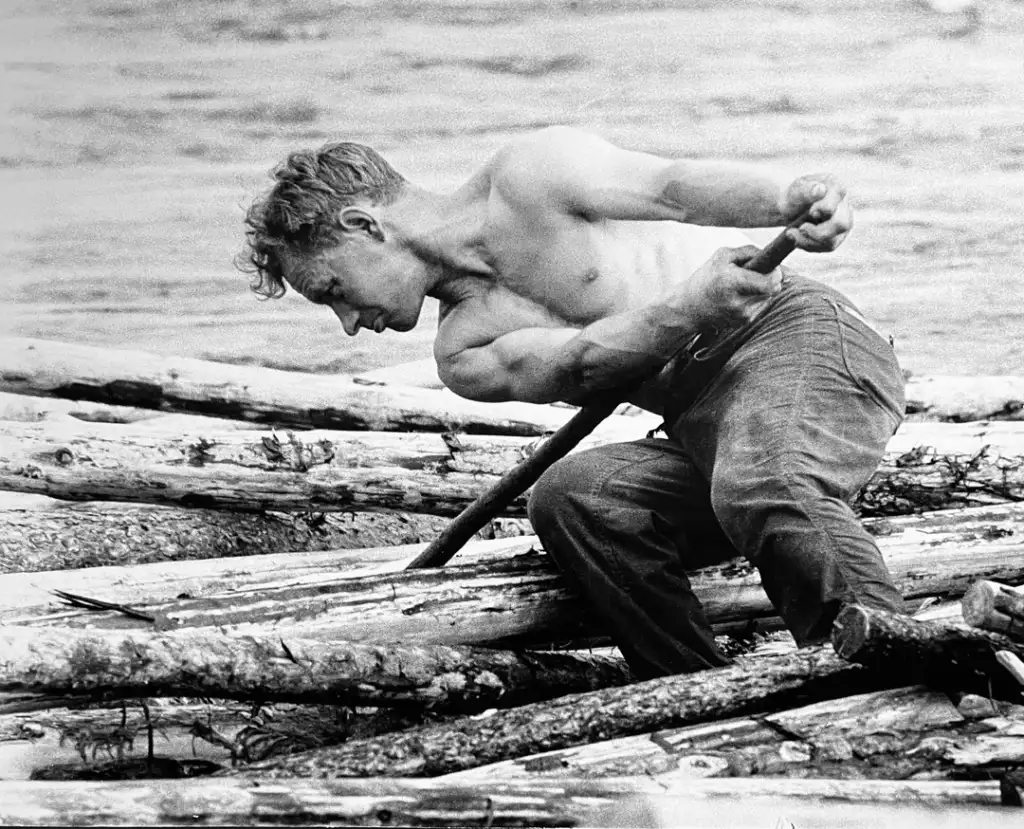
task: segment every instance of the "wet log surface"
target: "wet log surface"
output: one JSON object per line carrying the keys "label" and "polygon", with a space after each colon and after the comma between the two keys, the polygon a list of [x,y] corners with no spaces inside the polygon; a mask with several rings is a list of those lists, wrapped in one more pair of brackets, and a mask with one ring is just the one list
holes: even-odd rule
{"label": "wet log surface", "polygon": [[398,706],[464,713],[528,703],[568,694],[627,684],[631,678],[623,660],[604,656],[553,652],[516,652],[464,647],[392,645],[322,642],[281,637],[233,636],[203,628],[166,634],[55,630],[50,633],[9,625],[0,631],[0,691],[113,698],[181,696],[355,706]]}
{"label": "wet log surface", "polygon": [[960,625],[922,621],[880,610],[859,606],[849,606],[842,611],[836,621],[832,638],[836,653],[843,658],[915,682],[922,682],[938,688],[971,692],[1016,702],[1021,699],[1021,685],[996,661],[998,651],[1009,651],[1019,658],[1024,656],[1024,644],[1002,635]]}

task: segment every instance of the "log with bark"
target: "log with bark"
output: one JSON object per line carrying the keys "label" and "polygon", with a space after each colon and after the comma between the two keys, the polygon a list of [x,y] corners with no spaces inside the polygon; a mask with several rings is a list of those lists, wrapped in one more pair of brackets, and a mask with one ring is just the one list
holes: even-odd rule
{"label": "log with bark", "polygon": [[[195,626],[227,626],[240,632],[287,632],[289,636],[358,641],[400,640],[409,643],[467,643],[514,646],[570,642],[605,632],[566,587],[546,555],[528,554],[418,571],[381,573],[401,565],[394,561],[378,564],[372,573],[332,573],[330,562],[314,557],[308,570],[301,569],[304,558],[294,558],[295,577],[261,568],[250,583],[239,577],[218,594],[191,599],[174,599],[176,586],[192,589],[184,582],[159,587],[160,578],[140,573],[138,584],[154,584],[162,601],[149,601],[126,573],[124,586],[100,591],[74,589],[96,584],[89,575],[0,576],[0,596],[24,592],[28,601],[39,602],[27,591],[35,581],[40,589],[55,589],[139,608],[167,629]],[[961,595],[978,578],[1024,583],[1024,560],[1017,534],[988,536],[993,512],[981,511],[940,545],[942,517],[930,525],[923,518],[891,519],[875,523],[880,547],[897,584],[907,600]],[[692,585],[714,625],[774,616],[755,569],[741,558],[693,572]],[[151,623],[113,612],[63,608],[48,595],[43,604],[18,604],[10,599],[1,619],[5,624],[148,629]],[[532,548],[532,538],[475,544],[469,555],[485,550],[509,552]],[[195,562],[185,571],[192,582],[202,579],[206,562]],[[209,579],[229,577],[220,568],[209,572]],[[169,574],[175,567],[167,564],[159,572]],[[923,531],[929,525],[937,535]]]}
{"label": "log with bark", "polygon": [[909,378],[906,385],[906,410],[909,418],[962,422],[990,419],[1011,420],[1024,420],[1024,376],[997,375],[993,376],[926,376]]}
{"label": "log with bark", "polygon": [[[113,500],[254,511],[339,511],[392,510],[455,516],[535,448],[535,441],[521,438],[323,431],[301,432],[201,431],[180,436],[132,431],[128,426],[0,423],[0,488],[75,500]],[[978,423],[974,424],[906,424],[892,440],[880,468],[861,494],[858,503],[864,515],[884,515],[1024,500],[1024,423]],[[640,438],[645,433],[639,418],[622,417],[583,440],[578,449],[614,441]],[[527,498],[526,493],[511,503],[503,515],[523,515]]]}
{"label": "log with bark", "polygon": [[729,667],[647,681],[624,687],[565,696],[552,701],[496,711],[487,716],[460,719],[435,726],[425,726],[382,737],[356,741],[248,766],[235,772],[260,779],[287,777],[434,776],[545,751],[700,722],[792,706],[798,702],[838,698],[891,685],[884,674],[856,668],[819,647],[784,654],[742,659]]}
{"label": "log with bark", "polygon": [[626,684],[631,679],[622,659],[577,653],[515,652],[466,647],[363,644],[333,641],[328,643],[277,636],[233,636],[205,628],[172,633],[72,631],[65,629],[44,632],[15,626],[0,628],[0,691],[119,698],[182,696],[295,703],[426,708],[437,712],[475,712],[492,707],[508,707],[567,694]]}
{"label": "log with bark", "polygon": [[[50,499],[33,505],[0,507],[0,573],[68,570],[235,557],[251,558],[256,556],[292,552],[334,551],[429,543],[448,525],[450,518],[419,513],[381,512],[272,512],[250,513],[115,502],[76,503]],[[478,534],[477,539],[517,537],[533,533],[526,518],[497,518]],[[289,570],[294,565],[301,570],[309,564],[280,561]],[[313,556],[325,567],[330,561]],[[240,571],[241,563],[226,566]],[[21,495],[30,500],[42,496]]]}
{"label": "log with bark", "polygon": [[845,659],[911,682],[921,682],[938,688],[970,692],[1016,702],[1021,701],[1021,686],[998,662],[996,654],[1003,650],[1019,657],[1024,656],[1024,644],[999,634],[960,625],[926,622],[874,608],[855,605],[843,609],[835,622],[832,639],[835,652]]}
{"label": "log with bark", "polygon": [[[485,780],[540,779],[565,775],[591,777],[685,773],[693,777],[749,776],[753,774],[818,773],[826,777],[871,775],[870,764],[894,766],[902,749],[907,743],[918,742],[966,722],[946,694],[920,686],[910,686],[840,698],[751,717],[736,718],[596,742],[514,759],[444,775],[443,782],[479,782]],[[930,771],[929,758],[920,758],[912,773]],[[877,738],[882,732],[894,738],[886,742]]]}
{"label": "log with bark", "polygon": [[971,626],[1006,635],[1019,640],[1024,640],[1024,590],[999,583],[982,579],[970,586],[962,599],[963,615],[964,621]]}
{"label": "log with bark", "polygon": [[997,781],[962,782],[807,780],[692,780],[661,777],[590,780],[570,777],[538,783],[530,781],[489,782],[485,785],[442,785],[434,781],[412,780],[266,781],[216,778],[181,780],[62,783],[0,781],[0,821],[16,825],[186,825],[286,826],[309,825],[358,826],[565,826],[681,825],[680,820],[706,825],[750,825],[752,815],[775,817],[778,812],[794,818],[801,827],[821,815],[822,804],[843,804],[844,819],[858,821],[858,825],[917,825],[940,816],[997,829],[1013,827],[1020,813],[1003,807]]}
{"label": "log with bark", "polygon": [[409,430],[438,432],[455,430],[478,434],[538,436],[556,429],[571,417],[572,411],[550,406],[525,403],[489,404],[462,399],[448,391],[358,382],[349,376],[329,376],[230,364],[34,339],[2,337],[0,343],[0,391],[214,416],[301,429]]}

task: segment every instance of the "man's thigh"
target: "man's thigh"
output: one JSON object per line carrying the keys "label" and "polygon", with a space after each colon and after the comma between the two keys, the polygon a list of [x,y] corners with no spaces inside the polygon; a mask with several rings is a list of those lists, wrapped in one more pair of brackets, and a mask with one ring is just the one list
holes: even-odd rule
{"label": "man's thigh", "polygon": [[724,560],[737,554],[722,532],[711,508],[709,484],[680,446],[670,439],[647,438],[642,440],[606,445],[574,453],[558,462],[540,481],[531,509],[558,510],[558,500],[571,499],[575,508],[582,509],[598,524],[604,521],[633,522],[639,535],[653,531],[669,537],[678,549],[687,570]]}

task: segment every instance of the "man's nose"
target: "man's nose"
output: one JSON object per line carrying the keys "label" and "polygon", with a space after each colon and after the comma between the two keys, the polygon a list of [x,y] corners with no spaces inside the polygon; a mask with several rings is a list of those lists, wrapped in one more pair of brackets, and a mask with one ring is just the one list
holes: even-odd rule
{"label": "man's nose", "polygon": [[360,329],[359,312],[342,302],[337,302],[332,305],[332,309],[338,318],[347,335],[351,336],[355,336]]}

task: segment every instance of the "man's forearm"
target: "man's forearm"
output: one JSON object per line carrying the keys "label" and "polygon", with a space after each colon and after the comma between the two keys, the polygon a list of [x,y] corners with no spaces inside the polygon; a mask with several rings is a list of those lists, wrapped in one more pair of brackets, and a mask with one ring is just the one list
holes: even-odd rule
{"label": "man's forearm", "polygon": [[784,196],[792,177],[780,171],[759,165],[752,165],[729,162],[683,160],[675,162],[665,170],[660,179],[661,197],[666,205],[681,212],[686,222],[699,225],[745,228],[782,226],[787,223],[788,217],[783,214]]}
{"label": "man's forearm", "polygon": [[567,345],[573,358],[574,369],[571,373],[578,390],[585,394],[621,386],[634,385],[654,375],[689,343],[700,330],[694,316],[667,304],[653,303],[642,308],[614,315],[588,325]]}

